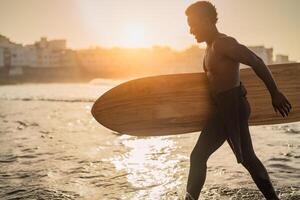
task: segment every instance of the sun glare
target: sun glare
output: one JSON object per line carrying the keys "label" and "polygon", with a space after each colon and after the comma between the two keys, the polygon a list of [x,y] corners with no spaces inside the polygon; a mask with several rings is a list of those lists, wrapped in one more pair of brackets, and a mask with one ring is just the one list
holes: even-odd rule
{"label": "sun glare", "polygon": [[146,36],[146,32],[144,27],[140,24],[126,24],[123,29],[121,37],[123,38],[122,42],[122,46],[129,47],[143,47],[147,45]]}

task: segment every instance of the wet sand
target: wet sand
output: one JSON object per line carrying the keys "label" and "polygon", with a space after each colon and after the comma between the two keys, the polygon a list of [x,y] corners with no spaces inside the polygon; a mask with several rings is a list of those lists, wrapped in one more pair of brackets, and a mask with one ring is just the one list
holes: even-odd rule
{"label": "wet sand", "polygon": [[[197,141],[200,132],[173,136],[155,137],[143,137],[139,138],[115,133],[99,125],[91,116],[90,109],[93,102],[99,95],[115,85],[115,82],[100,81],[99,85],[79,84],[29,84],[0,87],[0,199],[149,199],[183,199],[189,167],[189,155]],[[266,167],[281,199],[286,200],[293,200],[300,199],[300,123],[269,126],[259,126],[250,128],[254,146],[257,154]],[[222,200],[245,199],[264,199],[252,181],[250,176],[242,166],[237,164],[228,144],[224,144],[209,160],[208,165],[207,181],[199,199],[218,199]]]}

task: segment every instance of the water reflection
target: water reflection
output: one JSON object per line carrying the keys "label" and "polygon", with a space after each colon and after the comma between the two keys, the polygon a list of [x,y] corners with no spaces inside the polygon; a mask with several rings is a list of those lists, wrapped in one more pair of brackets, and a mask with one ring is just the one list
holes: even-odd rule
{"label": "water reflection", "polygon": [[172,153],[176,147],[176,142],[169,137],[154,137],[140,138],[124,135],[120,137],[122,142],[120,143],[130,150],[127,153],[120,156],[117,156],[107,159],[114,164],[117,170],[124,170],[128,172],[127,177],[128,180],[132,185],[138,191],[135,196],[137,199],[145,197],[152,199],[160,199],[163,193],[169,190],[173,189],[182,184],[180,177],[173,177],[172,175],[176,174],[178,169],[177,168],[180,156],[176,159],[172,158]]}

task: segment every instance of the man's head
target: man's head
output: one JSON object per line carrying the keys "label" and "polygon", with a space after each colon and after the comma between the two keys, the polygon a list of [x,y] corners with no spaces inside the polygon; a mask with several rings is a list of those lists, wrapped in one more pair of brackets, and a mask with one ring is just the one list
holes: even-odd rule
{"label": "man's head", "polygon": [[207,1],[199,1],[191,5],[186,9],[185,13],[187,16],[188,23],[190,27],[190,33],[194,35],[198,43],[203,42],[208,38],[208,37],[214,29],[218,19],[216,9],[214,5]]}

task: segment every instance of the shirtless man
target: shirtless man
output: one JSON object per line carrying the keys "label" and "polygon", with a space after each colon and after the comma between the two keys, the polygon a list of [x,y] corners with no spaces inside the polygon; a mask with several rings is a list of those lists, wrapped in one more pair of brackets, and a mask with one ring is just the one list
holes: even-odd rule
{"label": "shirtless man", "polygon": [[269,177],[267,171],[255,154],[253,148],[249,131],[248,122],[250,111],[250,106],[246,97],[247,92],[240,80],[239,71],[239,63],[245,64],[251,67],[259,78],[263,81],[270,93],[274,110],[279,113],[284,117],[290,113],[291,105],[287,99],[278,89],[270,71],[261,58],[251,51],[245,46],[241,44],[235,39],[222,33],[218,32],[216,25],[218,19],[215,7],[210,3],[206,1],[199,1],[189,6],[186,10],[187,19],[190,27],[190,33],[194,35],[198,43],[206,42],[207,46],[204,59],[203,66],[205,72],[208,79],[211,94],[217,109],[215,114],[208,122],[200,135],[198,140],[190,156],[190,169],[187,184],[185,200],[198,199],[206,177],[206,163],[210,155],[215,151],[227,140],[236,157],[238,163],[241,163],[249,172],[252,178],[259,189],[268,200],[279,200],[276,194]]}

